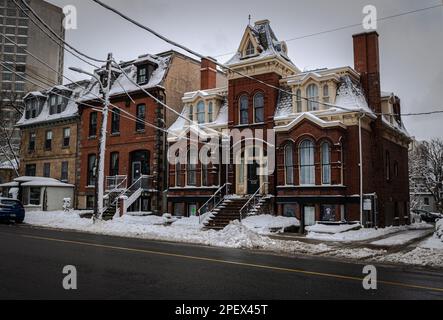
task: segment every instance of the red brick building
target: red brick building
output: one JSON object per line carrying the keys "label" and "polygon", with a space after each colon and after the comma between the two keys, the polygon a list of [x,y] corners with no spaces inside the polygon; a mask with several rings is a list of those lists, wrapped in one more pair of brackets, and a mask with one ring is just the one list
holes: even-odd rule
{"label": "red brick building", "polygon": [[[105,165],[105,207],[111,213],[115,212],[120,197],[124,196],[128,199],[120,204],[119,210],[123,210],[121,206],[125,206],[124,211],[150,212],[161,213],[163,193],[166,187],[165,178],[165,132],[154,127],[165,128],[178,117],[146,94],[116,68],[112,76],[110,93],[112,106],[108,117]],[[200,62],[174,51],[169,51],[155,55],[144,55],[133,61],[121,63],[121,67],[132,80],[152,95],[172,108],[179,110],[181,97],[184,92],[197,89],[200,85]],[[96,80],[90,88],[90,92],[82,97],[79,102],[79,111],[81,118],[79,133],[79,145],[77,182],[78,190],[78,209],[90,209],[94,207],[97,178],[96,168],[102,115],[99,109],[103,104],[95,98],[102,95]],[[216,72],[214,81],[223,81],[224,75]],[[103,70],[96,70],[97,75],[101,76]]]}
{"label": "red brick building", "polygon": [[[228,87],[217,88],[209,73],[202,76],[208,77],[200,91],[186,93],[183,98],[183,112],[191,121],[179,119],[169,129],[169,155],[177,159],[169,165],[168,211],[177,215],[189,215],[203,213],[215,206],[213,222],[219,219],[221,225],[239,216],[235,211],[243,207],[241,215],[260,211],[289,216],[295,216],[307,225],[320,221],[363,221],[367,226],[403,224],[409,221],[408,164],[408,147],[410,140],[400,117],[400,99],[393,94],[381,92],[378,38],[376,31],[353,36],[355,66],[302,72],[289,60],[286,43],[277,39],[268,21],[264,20],[246,28],[237,53],[228,63]],[[229,142],[210,154],[230,155],[230,163],[215,162],[203,163],[189,143],[199,137],[198,152],[215,137]],[[177,151],[177,144],[189,144],[185,157]],[[215,70],[215,64],[208,59],[209,70]],[[248,144],[248,140],[261,141],[257,146]],[[360,175],[360,153],[362,158],[362,175]],[[240,133],[240,139],[233,137]],[[253,194],[255,199],[248,202]]]}

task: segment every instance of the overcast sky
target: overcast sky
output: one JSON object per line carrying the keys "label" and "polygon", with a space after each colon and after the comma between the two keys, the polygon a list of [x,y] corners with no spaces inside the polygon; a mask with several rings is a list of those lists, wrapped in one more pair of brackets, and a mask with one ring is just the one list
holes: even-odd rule
{"label": "overcast sky", "polygon": [[[169,37],[205,55],[214,56],[236,51],[248,21],[248,15],[252,15],[252,21],[269,19],[276,35],[280,41],[361,22],[363,18],[362,9],[366,4],[376,5],[379,18],[440,4],[442,0],[344,0],[226,0],[222,1],[208,0],[102,0],[108,4]],[[443,110],[443,8],[433,9],[380,22],[377,30],[380,35],[381,73],[382,90],[395,92],[402,100],[402,112],[411,112]],[[89,0],[48,0],[54,4],[62,7],[70,4],[76,6],[78,13],[78,30],[67,30],[66,37],[68,42],[92,56],[103,59],[111,51],[117,60],[131,60],[144,53],[157,53],[171,49],[170,45],[127,22]],[[363,31],[362,26],[288,42],[289,57],[301,69],[347,66],[353,66],[352,34]],[[420,139],[443,136],[443,114],[430,116],[406,117],[404,121],[410,133]],[[87,65],[66,53],[64,67],[77,66],[89,69]],[[66,69],[66,75],[75,80],[82,78]],[[230,55],[217,58],[223,63]]]}

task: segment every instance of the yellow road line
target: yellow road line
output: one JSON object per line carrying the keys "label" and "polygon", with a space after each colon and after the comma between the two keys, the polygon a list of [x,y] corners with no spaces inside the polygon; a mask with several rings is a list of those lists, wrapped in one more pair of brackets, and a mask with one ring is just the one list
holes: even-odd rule
{"label": "yellow road line", "polygon": [[[55,242],[74,244],[99,248],[103,248],[117,250],[140,253],[150,254],[164,256],[175,257],[185,259],[204,261],[218,263],[250,267],[278,271],[302,274],[306,275],[326,277],[344,280],[349,280],[362,282],[364,278],[326,273],[310,271],[298,269],[294,269],[271,266],[247,263],[239,262],[217,259],[186,255],[170,253],[165,252],[131,248],[98,244],[86,242],[75,241],[52,238],[26,235],[22,235],[22,237],[38,240],[43,240]],[[443,288],[440,288],[425,286],[390,281],[378,280],[378,283],[394,286],[408,288],[429,290],[430,291],[443,292]]]}

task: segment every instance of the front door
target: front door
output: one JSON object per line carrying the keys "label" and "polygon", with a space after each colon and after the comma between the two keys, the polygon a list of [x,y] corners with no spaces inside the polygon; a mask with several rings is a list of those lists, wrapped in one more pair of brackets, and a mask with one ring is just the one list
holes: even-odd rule
{"label": "front door", "polygon": [[315,224],[315,206],[304,206],[304,225],[306,226],[310,226]]}
{"label": "front door", "polygon": [[136,182],[142,175],[142,164],[140,161],[136,161],[132,163],[132,183]]}
{"label": "front door", "polygon": [[258,164],[254,162],[253,164],[248,164],[247,167],[247,174],[248,172],[247,179],[247,193],[250,195],[254,194],[258,189],[260,187],[259,185],[260,181],[259,177],[257,173],[258,168]]}

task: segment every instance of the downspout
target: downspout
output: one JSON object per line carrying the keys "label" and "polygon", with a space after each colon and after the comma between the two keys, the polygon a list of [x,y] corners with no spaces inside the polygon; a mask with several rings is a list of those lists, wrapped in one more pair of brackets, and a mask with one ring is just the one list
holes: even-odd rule
{"label": "downspout", "polygon": [[364,228],[363,221],[363,171],[363,160],[362,139],[362,126],[361,122],[362,118],[366,115],[364,113],[360,113],[359,115],[359,119],[358,123],[359,127],[359,159],[360,189],[360,223]]}

